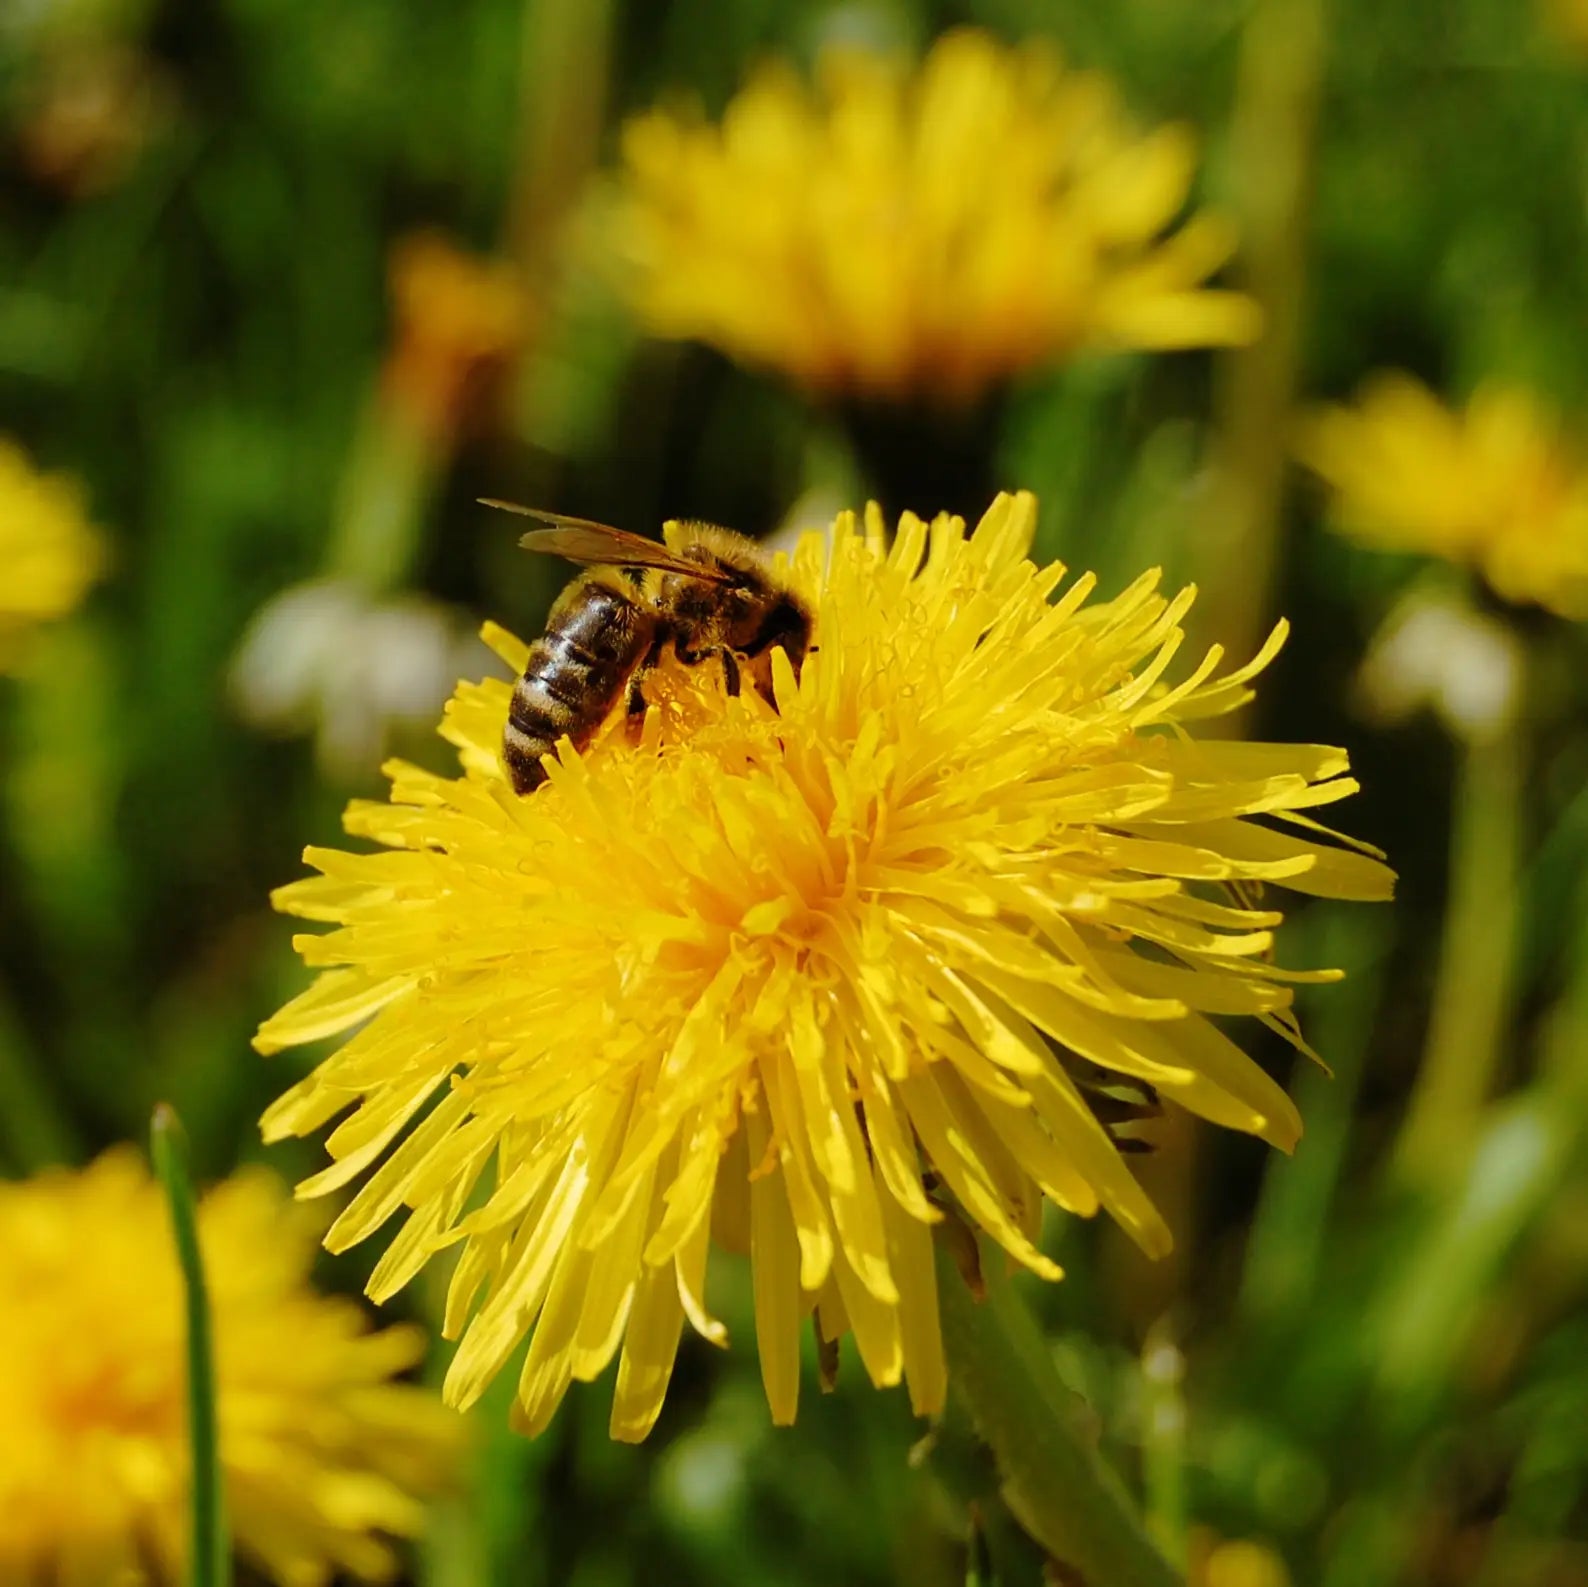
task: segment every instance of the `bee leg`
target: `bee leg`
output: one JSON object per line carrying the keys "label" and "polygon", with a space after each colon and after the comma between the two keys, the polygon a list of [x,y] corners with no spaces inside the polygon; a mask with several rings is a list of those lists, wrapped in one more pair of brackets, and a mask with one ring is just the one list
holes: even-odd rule
{"label": "bee leg", "polygon": [[643,716],[647,704],[643,690],[644,674],[637,670],[631,677],[628,686],[626,705],[626,712],[631,728],[636,726],[635,719]]}
{"label": "bee leg", "polygon": [[632,744],[637,744],[641,741],[648,702],[645,695],[645,680],[653,668],[648,665],[642,665],[632,674],[627,688],[625,726],[626,739]]}
{"label": "bee leg", "polygon": [[678,661],[687,667],[696,667],[715,657],[721,662],[726,690],[728,696],[737,696],[741,689],[741,675],[738,657],[725,647],[710,645],[697,649],[676,643],[674,653]]}
{"label": "bee leg", "polygon": [[659,637],[631,674],[627,688],[626,703],[626,721],[627,735],[631,741],[637,742],[643,729],[644,716],[648,703],[645,694],[645,682],[659,660],[665,641]]}

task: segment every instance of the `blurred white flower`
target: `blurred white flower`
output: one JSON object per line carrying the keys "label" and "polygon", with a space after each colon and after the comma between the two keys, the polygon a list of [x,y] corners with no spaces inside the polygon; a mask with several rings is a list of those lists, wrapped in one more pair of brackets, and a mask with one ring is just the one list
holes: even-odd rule
{"label": "blurred white flower", "polygon": [[1502,622],[1480,613],[1447,593],[1417,590],[1393,611],[1373,640],[1357,679],[1359,700],[1367,714],[1382,722],[1401,722],[1424,707],[1434,709],[1455,736],[1465,742],[1484,742],[1503,732],[1515,715],[1522,689],[1522,657],[1517,642]]}
{"label": "blurred white flower", "polygon": [[369,775],[380,764],[392,730],[405,726],[428,732],[459,677],[501,670],[463,614],[448,605],[413,596],[380,597],[352,582],[326,579],[293,586],[271,599],[255,616],[244,635],[231,667],[230,690],[240,716],[252,726],[280,734],[313,733],[321,769],[331,778],[346,782]]}

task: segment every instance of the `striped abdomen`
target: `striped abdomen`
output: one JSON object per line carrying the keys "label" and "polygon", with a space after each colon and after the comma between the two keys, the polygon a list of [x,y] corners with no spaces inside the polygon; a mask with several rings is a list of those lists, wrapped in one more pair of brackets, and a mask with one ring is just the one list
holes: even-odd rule
{"label": "striped abdomen", "polygon": [[570,586],[552,608],[545,632],[531,647],[525,670],[515,687],[504,734],[504,760],[516,791],[527,794],[546,780],[541,760],[565,734],[577,748],[584,745],[623,695],[629,679],[650,648],[655,626],[654,615],[622,590],[594,575],[586,575]]}

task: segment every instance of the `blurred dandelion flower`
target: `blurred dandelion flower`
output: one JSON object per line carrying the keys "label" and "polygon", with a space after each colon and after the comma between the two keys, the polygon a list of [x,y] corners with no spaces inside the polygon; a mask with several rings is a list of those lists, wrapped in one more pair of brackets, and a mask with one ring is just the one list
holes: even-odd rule
{"label": "blurred dandelion flower", "polygon": [[[54,1171],[27,1182],[0,1184],[0,1571],[4,1582],[177,1583],[184,1578],[188,1465],[181,1281],[162,1193],[134,1153],[118,1149],[81,1172]],[[316,1295],[307,1285],[315,1238],[272,1175],[243,1172],[207,1194],[198,1212],[215,1331],[218,1416],[228,1512],[239,1548],[270,1581],[312,1587],[343,1571],[366,1581],[391,1577],[396,1557],[377,1533],[415,1536],[424,1517],[420,1499],[443,1483],[458,1448],[460,1424],[432,1395],[391,1380],[422,1357],[424,1337],[411,1327],[369,1333],[357,1305]]]}
{"label": "blurred dandelion flower", "polygon": [[22,78],[22,116],[16,138],[19,161],[35,179],[71,198],[84,199],[114,187],[134,170],[142,153],[173,124],[178,109],[176,92],[158,62],[142,50],[90,34],[64,49],[43,51]]}
{"label": "blurred dandelion flower", "polygon": [[1519,388],[1491,385],[1478,389],[1460,413],[1448,408],[1421,382],[1401,372],[1384,372],[1367,382],[1354,406],[1325,406],[1303,419],[1297,446],[1299,458],[1332,488],[1332,516],[1342,532],[1373,548],[1422,553],[1477,568],[1497,594],[1514,603],[1537,603],[1564,616],[1588,617],[1588,468],[1532,396]]}
{"label": "blurred dandelion flower", "polygon": [[392,349],[383,372],[383,392],[422,432],[440,441],[453,437],[476,412],[483,398],[523,343],[528,332],[529,306],[516,270],[505,260],[480,258],[465,252],[440,233],[425,231],[401,237],[390,250],[389,273],[394,324]]}
{"label": "blurred dandelion flower", "polygon": [[[572,1380],[591,1380],[619,1353],[612,1432],[640,1439],[658,1415],[684,1322],[721,1342],[705,1293],[711,1246],[749,1250],[762,1377],[776,1422],[796,1415],[800,1329],[812,1310],[827,1342],[849,1331],[875,1384],[906,1381],[919,1412],[939,1408],[945,1387],[930,1231],[947,1199],[1032,1272],[1061,1276],[1036,1243],[1043,1198],[1083,1216],[1104,1207],[1151,1253],[1169,1236],[1104,1126],[1112,1101],[1149,1091],[1288,1150],[1301,1129],[1289,1098],[1208,1016],[1251,1014],[1299,1045],[1288,974],[1267,958],[1279,915],[1251,898],[1264,880],[1335,898],[1385,898],[1392,877],[1377,859],[1336,846],[1305,812],[1351,793],[1345,754],[1325,747],[1189,741],[1179,725],[1235,708],[1283,635],[1249,665],[1218,677],[1215,651],[1174,688],[1164,682],[1193,592],[1166,599],[1149,574],[1113,600],[1089,605],[1094,581],[1027,561],[1036,503],[1027,495],[999,497],[972,536],[960,520],[903,518],[890,548],[877,509],[803,542],[787,566],[815,612],[817,644],[797,680],[781,665],[775,712],[753,695],[729,700],[707,668],[674,668],[636,743],[615,719],[582,754],[564,743],[541,790],[516,798],[498,762],[509,684],[460,685],[443,726],[464,767],[454,780],[395,764],[390,803],[354,803],[345,824],[385,852],[308,851],[318,875],[279,890],[278,908],[340,928],[295,942],[320,978],[261,1028],[263,1052],[361,1028],[266,1114],[267,1139],[313,1131],[352,1106],[327,1143],[335,1162],[299,1190],[312,1195],[369,1177],[327,1236],[341,1250],[410,1208],[370,1285],[384,1299],[448,1245],[461,1242],[444,1328],[461,1339],[444,1392],[467,1406],[532,1333],[518,1388],[521,1426],[543,1428]],[[492,641],[516,670],[527,647],[495,630]]]}
{"label": "blurred dandelion flower", "polygon": [[1290,1587],[1291,1578],[1282,1556],[1268,1544],[1253,1540],[1220,1540],[1202,1535],[1194,1537],[1189,1572],[1190,1587]]}
{"label": "blurred dandelion flower", "polygon": [[1181,125],[1139,136],[1128,127],[1111,86],[1097,75],[1066,71],[1051,49],[1033,43],[1013,50],[972,29],[943,35],[915,73],[894,57],[834,48],[822,57],[814,90],[782,64],[761,70],[730,105],[719,127],[660,110],[630,121],[623,136],[625,170],[613,220],[613,251],[630,266],[623,284],[643,324],[658,336],[699,339],[748,364],[770,367],[817,394],[965,405],[1002,379],[1091,347],[1165,349],[1247,342],[1258,332],[1257,308],[1246,296],[1203,286],[1233,251],[1229,227],[1204,213],[1174,231],[1195,172],[1194,137]]}
{"label": "blurred dandelion flower", "polygon": [[16,663],[28,633],[39,624],[72,611],[104,565],[103,540],[87,521],[85,494],[78,482],[66,476],[43,474],[34,469],[17,446],[0,437],[0,670]]}
{"label": "blurred dandelion flower", "polygon": [[1547,41],[1579,63],[1588,60],[1588,0],[1536,0],[1535,10],[1542,34]]}

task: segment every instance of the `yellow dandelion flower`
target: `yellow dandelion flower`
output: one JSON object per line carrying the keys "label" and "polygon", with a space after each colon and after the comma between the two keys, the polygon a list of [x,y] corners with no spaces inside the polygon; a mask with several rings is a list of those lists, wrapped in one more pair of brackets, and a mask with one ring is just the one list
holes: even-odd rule
{"label": "yellow dandelion flower", "polygon": [[1529,392],[1494,384],[1480,388],[1459,413],[1446,406],[1423,384],[1405,373],[1385,372],[1366,383],[1355,405],[1320,408],[1302,422],[1297,449],[1300,458],[1332,488],[1332,517],[1343,532],[1374,548],[1423,553],[1477,568],[1496,592],[1512,602],[1538,604],[1564,615],[1588,617],[1588,468]]}
{"label": "yellow dandelion flower", "polygon": [[73,610],[102,567],[104,552],[100,536],[89,526],[82,486],[65,476],[40,474],[17,447],[0,436],[0,671],[16,662],[26,637],[36,626]]}
{"label": "yellow dandelion flower", "polygon": [[[183,1304],[180,1274],[162,1192],[134,1153],[118,1149],[81,1172],[56,1171],[0,1188],[0,1582],[175,1583],[184,1579],[188,1474]],[[407,1326],[372,1334],[354,1304],[318,1296],[307,1283],[316,1240],[273,1176],[256,1170],[237,1175],[205,1196],[197,1214],[213,1315],[219,1431],[228,1512],[239,1550],[270,1580],[293,1587],[317,1587],[341,1571],[371,1582],[392,1576],[397,1560],[378,1534],[415,1535],[422,1522],[422,1497],[438,1488],[452,1465],[461,1424],[430,1393],[391,1381],[423,1355],[423,1335]]]}
{"label": "yellow dandelion flower", "polygon": [[[1037,1243],[1043,1199],[1083,1216],[1105,1208],[1151,1253],[1169,1237],[1103,1123],[1120,1092],[1157,1095],[1288,1150],[1301,1129],[1290,1099],[1209,1016],[1251,1014],[1296,1041],[1290,981],[1267,956],[1280,915],[1251,896],[1264,880],[1329,897],[1384,898],[1391,876],[1377,859],[1333,845],[1305,812],[1352,792],[1344,753],[1323,747],[1189,741],[1179,724],[1232,709],[1279,644],[1221,677],[1215,651],[1175,687],[1164,682],[1194,592],[1165,597],[1150,574],[1110,601],[1090,603],[1094,581],[1027,561],[1035,500],[1000,496],[971,536],[958,518],[902,519],[890,547],[877,509],[801,542],[786,570],[815,612],[815,645],[797,680],[779,651],[775,711],[752,694],[730,699],[708,669],[674,667],[636,742],[616,720],[581,754],[564,742],[540,790],[515,797],[498,759],[510,685],[462,684],[442,726],[463,764],[456,779],[394,764],[390,803],[354,803],[345,824],[381,852],[307,851],[317,875],[279,890],[277,907],[338,928],[295,941],[320,978],[258,1032],[262,1052],[359,1029],[266,1114],[268,1139],[314,1130],[351,1108],[326,1142],[334,1160],[300,1194],[365,1182],[327,1236],[341,1250],[408,1210],[371,1283],[377,1299],[390,1295],[441,1249],[458,1244],[444,1331],[460,1340],[444,1393],[468,1406],[530,1335],[518,1385],[521,1426],[542,1429],[568,1387],[618,1361],[612,1431],[643,1438],[661,1406],[683,1325],[721,1343],[706,1291],[711,1249],[749,1251],[761,1371],[775,1421],[796,1415],[800,1329],[811,1314],[828,1342],[849,1332],[874,1383],[906,1382],[919,1412],[939,1408],[945,1387],[930,1231],[949,1202],[1034,1273],[1061,1276]],[[515,669],[527,648],[494,628],[487,636]]]}
{"label": "yellow dandelion flower", "polygon": [[624,173],[614,219],[613,248],[631,266],[623,282],[640,319],[656,335],[708,342],[742,362],[772,368],[817,394],[966,403],[999,380],[1064,358],[1082,347],[1175,348],[1245,342],[1257,333],[1257,310],[1245,296],[1203,286],[1233,251],[1229,227],[1204,213],[1174,231],[1195,172],[1195,139],[1178,124],[1140,137],[1129,128],[1110,85],[1098,75],[1066,71],[1051,48],[1035,43],[1011,50],[977,30],[959,30],[940,37],[916,73],[898,59],[851,50],[828,51],[812,88],[782,64],[753,76],[716,126],[658,110],[631,121],[623,132]]}

